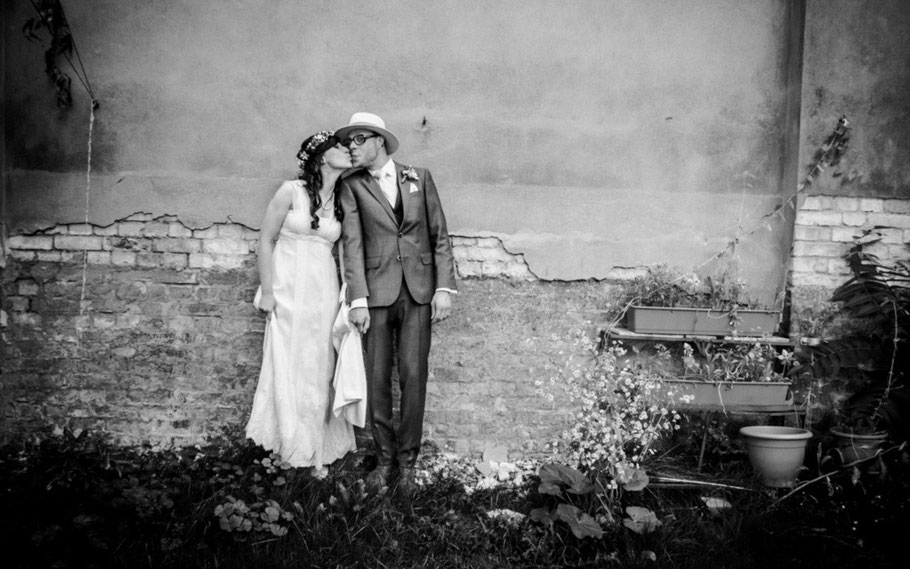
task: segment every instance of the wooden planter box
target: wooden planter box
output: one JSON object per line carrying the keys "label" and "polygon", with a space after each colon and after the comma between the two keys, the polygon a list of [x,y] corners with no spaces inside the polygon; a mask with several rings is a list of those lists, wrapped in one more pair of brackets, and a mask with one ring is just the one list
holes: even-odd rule
{"label": "wooden planter box", "polygon": [[[749,412],[787,412],[794,408],[790,382],[717,382],[679,379],[661,381],[675,393],[674,404],[677,408],[710,411]],[[694,397],[690,403],[682,403],[679,398],[686,395]]]}
{"label": "wooden planter box", "polygon": [[778,326],[781,311],[737,309],[735,318],[727,311],[698,308],[679,308],[630,306],[627,315],[628,328],[635,333],[722,336],[744,336],[757,337],[773,335]]}

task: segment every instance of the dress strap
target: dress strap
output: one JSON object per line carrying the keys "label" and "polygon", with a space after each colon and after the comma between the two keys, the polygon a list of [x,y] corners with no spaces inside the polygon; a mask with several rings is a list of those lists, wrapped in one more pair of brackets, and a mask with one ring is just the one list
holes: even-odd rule
{"label": "dress strap", "polygon": [[294,183],[294,188],[292,206],[295,211],[309,211],[309,206],[306,192],[304,188],[304,182],[300,180],[296,180]]}

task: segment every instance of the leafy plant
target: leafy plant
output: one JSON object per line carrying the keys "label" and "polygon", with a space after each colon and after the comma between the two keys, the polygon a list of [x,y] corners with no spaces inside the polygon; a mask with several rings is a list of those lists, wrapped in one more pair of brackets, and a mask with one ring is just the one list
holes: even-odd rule
{"label": "leafy plant", "polygon": [[647,508],[636,506],[628,506],[625,510],[627,517],[623,519],[623,525],[632,531],[639,534],[644,534],[653,532],[661,525],[661,521],[657,517],[654,512]]}
{"label": "leafy plant", "polygon": [[853,433],[866,433],[890,429],[893,434],[906,434],[910,397],[906,387],[906,371],[910,363],[907,344],[910,319],[910,265],[906,259],[887,264],[868,249],[883,239],[882,228],[872,228],[859,235],[844,256],[853,276],[835,290],[831,300],[840,304],[840,310],[849,320],[849,328],[838,338],[825,342],[809,351],[809,360],[816,374],[830,376],[845,375],[857,380],[859,387],[844,403],[838,419],[842,427]]}
{"label": "leafy plant", "polygon": [[214,514],[218,519],[220,528],[227,532],[247,532],[251,531],[269,533],[276,537],[286,536],[288,532],[287,523],[294,521],[294,514],[282,508],[279,503],[274,500],[267,500],[263,502],[255,502],[249,505],[231,496],[227,496],[226,501],[215,507]]}
{"label": "leafy plant", "polygon": [[797,313],[792,314],[792,330],[798,330],[800,336],[814,340],[813,345],[817,345],[818,341],[828,338],[837,325],[841,312],[838,305],[834,303],[826,296],[823,301],[817,301],[799,309]]}
{"label": "leafy plant", "polygon": [[779,352],[772,346],[758,342],[752,345],[739,344],[733,345],[720,345],[702,344],[699,350],[704,357],[698,359],[695,355],[695,351],[689,343],[683,343],[683,363],[685,371],[684,379],[694,379],[718,382],[776,382],[787,381],[792,373],[802,366],[794,357],[793,353],[785,349]]}
{"label": "leafy plant", "polygon": [[531,511],[530,518],[551,527],[555,521],[560,521],[568,525],[574,535],[579,539],[589,537],[597,539],[602,537],[603,531],[599,523],[590,515],[573,503],[573,497],[579,498],[595,492],[595,487],[582,473],[571,467],[564,465],[551,463],[541,466],[539,476],[541,481],[538,493],[554,497],[552,504],[539,507]]}
{"label": "leafy plant", "polygon": [[745,281],[735,277],[735,271],[729,268],[711,275],[700,277],[694,273],[686,273],[663,263],[649,268],[646,275],[634,279],[628,288],[626,295],[633,304],[644,306],[706,308],[727,311],[739,308],[760,308],[760,303],[749,297]]}

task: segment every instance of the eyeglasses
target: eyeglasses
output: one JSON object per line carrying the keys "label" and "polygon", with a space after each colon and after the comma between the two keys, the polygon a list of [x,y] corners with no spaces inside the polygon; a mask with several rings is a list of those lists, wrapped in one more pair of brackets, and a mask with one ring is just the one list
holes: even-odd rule
{"label": "eyeglasses", "polygon": [[379,135],[369,135],[359,134],[352,137],[349,137],[343,140],[342,143],[345,147],[349,147],[352,143],[358,146],[362,145],[366,140],[377,136]]}

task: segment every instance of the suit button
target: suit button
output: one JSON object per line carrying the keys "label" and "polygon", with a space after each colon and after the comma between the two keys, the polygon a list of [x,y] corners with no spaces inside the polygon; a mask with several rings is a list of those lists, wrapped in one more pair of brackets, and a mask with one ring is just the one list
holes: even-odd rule
{"label": "suit button", "polygon": [[399,261],[401,261],[401,257],[399,254],[397,257],[398,262]]}
{"label": "suit button", "polygon": [[404,237],[403,236],[403,233],[399,233],[398,236],[400,238]]}

